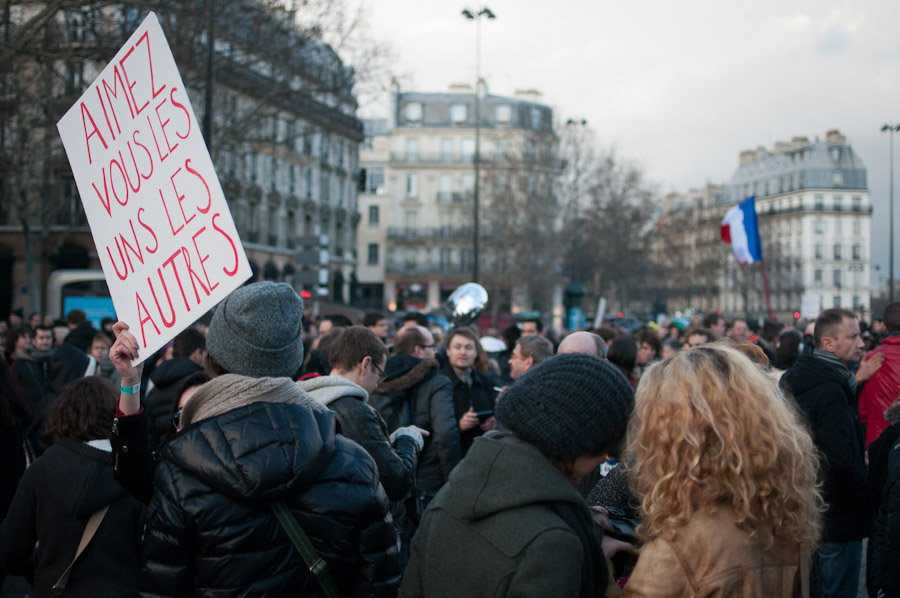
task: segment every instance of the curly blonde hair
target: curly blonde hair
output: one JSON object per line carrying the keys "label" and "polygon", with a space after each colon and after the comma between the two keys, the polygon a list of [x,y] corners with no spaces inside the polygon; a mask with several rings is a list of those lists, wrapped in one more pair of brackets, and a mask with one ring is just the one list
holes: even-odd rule
{"label": "curly blonde hair", "polygon": [[773,380],[745,355],[721,342],[690,349],[651,367],[643,376],[636,391],[635,410],[628,432],[628,452],[634,460],[629,477],[644,510],[638,534],[645,541],[660,537],[674,541],[679,529],[687,525],[695,511],[731,508],[737,525],[766,550],[777,540],[795,543],[809,551],[814,550],[821,531],[822,498],[816,481],[818,458],[813,442],[794,404],[782,396]]}

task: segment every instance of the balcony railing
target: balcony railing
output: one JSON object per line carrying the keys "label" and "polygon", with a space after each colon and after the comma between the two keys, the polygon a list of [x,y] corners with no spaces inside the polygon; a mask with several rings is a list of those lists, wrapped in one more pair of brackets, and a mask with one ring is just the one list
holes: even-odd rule
{"label": "balcony railing", "polygon": [[456,275],[464,275],[471,272],[471,266],[467,264],[463,264],[432,262],[387,261],[385,265],[386,272],[392,274],[405,274],[416,275],[433,274]]}
{"label": "balcony railing", "polygon": [[437,227],[433,228],[395,227],[388,227],[388,239],[395,240],[415,241],[438,240],[459,240],[470,239],[472,236],[472,229],[467,227]]}
{"label": "balcony railing", "polygon": [[437,204],[471,204],[474,196],[473,192],[457,192],[439,191],[436,195]]}

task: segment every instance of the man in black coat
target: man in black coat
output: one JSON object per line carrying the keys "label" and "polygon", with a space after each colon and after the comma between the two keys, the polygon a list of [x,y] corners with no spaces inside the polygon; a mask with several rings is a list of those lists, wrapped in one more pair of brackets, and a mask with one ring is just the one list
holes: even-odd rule
{"label": "man in black coat", "polygon": [[780,380],[786,392],[794,397],[806,417],[815,443],[822,456],[823,493],[827,508],[824,517],[823,538],[814,556],[824,597],[856,596],[861,563],[862,539],[869,535],[872,523],[865,457],[864,432],[855,411],[857,384],[867,381],[878,367],[864,360],[855,375],[848,367],[860,361],[864,347],[858,323],[853,313],[838,308],[823,311],[816,322],[814,335],[815,349],[814,355],[802,355]]}
{"label": "man in black coat", "polygon": [[375,409],[367,402],[368,396],[383,378],[387,357],[386,345],[366,326],[353,326],[343,330],[327,356],[332,368],[329,376],[309,376],[297,382],[300,387],[336,414],[340,427],[340,432],[364,448],[374,460],[378,468],[380,481],[391,501],[403,501],[413,493],[418,456],[428,432],[413,425],[398,428],[390,434],[384,421]]}
{"label": "man in black coat", "polygon": [[441,370],[453,382],[453,396],[455,413],[460,430],[462,453],[464,457],[475,439],[485,432],[496,428],[496,420],[493,415],[496,395],[490,376],[475,369],[478,339],[474,331],[464,326],[451,331],[448,336],[447,347],[448,364]]}
{"label": "man in black coat", "polygon": [[435,354],[435,345],[431,335],[423,326],[411,325],[400,329],[395,339],[394,354],[386,361],[385,377],[370,398],[370,402],[385,420],[390,432],[404,426],[414,425],[429,432],[424,448],[419,458],[416,476],[416,485],[420,507],[428,503],[449,478],[450,473],[461,459],[460,436],[454,412],[451,381],[439,372]]}

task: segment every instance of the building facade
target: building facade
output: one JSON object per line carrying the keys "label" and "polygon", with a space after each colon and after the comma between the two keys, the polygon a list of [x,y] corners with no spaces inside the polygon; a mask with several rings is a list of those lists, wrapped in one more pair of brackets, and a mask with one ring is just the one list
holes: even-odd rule
{"label": "building facade", "polygon": [[[198,118],[204,122],[204,134],[248,257],[258,279],[279,280],[339,303],[349,301],[355,278],[355,229],[359,220],[357,209],[358,149],[363,136],[361,120],[357,119],[353,69],[345,65],[329,46],[309,38],[296,28],[293,13],[263,3],[235,0],[221,3],[215,29],[214,76],[209,76],[205,61],[208,35],[204,20],[191,19],[188,12],[159,14]],[[100,72],[104,63],[84,57],[96,55],[108,60],[145,15],[147,11],[86,9],[60,10],[47,26],[46,38],[53,40],[59,57],[44,64],[26,53],[17,59],[18,72],[4,73],[7,91],[0,109],[2,164],[0,172],[0,284],[0,317],[11,308],[47,310],[37,298],[50,271],[61,268],[100,268],[66,158],[55,130],[55,122]],[[40,73],[43,88],[30,94],[47,98],[48,117],[37,123],[22,108],[28,74]],[[17,164],[14,157],[29,134],[43,140],[27,164]],[[10,20],[21,26],[39,8],[24,3],[13,8]],[[299,249],[327,249],[326,263],[310,263]],[[212,102],[204,105],[207,89],[212,89]],[[207,121],[205,106],[211,106],[212,118]],[[24,169],[30,173],[26,181],[20,174]]]}
{"label": "building facade", "polygon": [[[513,98],[486,94],[476,108],[476,97],[465,85],[443,93],[396,92],[389,119],[366,121],[366,138],[359,158],[366,182],[359,198],[361,221],[358,238],[360,294],[372,305],[392,309],[432,309],[438,307],[457,286],[472,280],[474,236],[473,207],[475,180],[476,110],[480,111],[480,188],[479,282],[487,288],[494,308],[510,312],[530,308],[535,295],[515,263],[521,254],[505,225],[515,226],[504,213],[517,205],[533,204],[554,212],[554,181],[559,172],[551,109],[538,102],[536,92],[523,92]],[[553,284],[552,272],[544,282]]]}
{"label": "building facade", "polygon": [[[708,186],[705,193],[693,191],[685,195],[671,194],[664,203],[663,216],[658,227],[657,248],[669,247],[670,254],[660,258],[663,264],[673,268],[676,260],[686,265],[682,269],[672,270],[662,293],[667,293],[669,311],[692,308],[707,311],[720,308],[727,315],[765,316],[767,312],[762,269],[764,265],[768,281],[771,309],[784,321],[801,311],[805,298],[823,310],[837,306],[854,311],[865,319],[871,318],[870,251],[870,227],[872,212],[865,166],[843,134],[833,129],[822,140],[796,136],[789,142],[777,142],[772,150],[763,147],[740,152],[738,168],[724,188]],[[755,199],[765,264],[739,265],[728,247],[718,239],[718,227],[727,209],[753,195]]]}

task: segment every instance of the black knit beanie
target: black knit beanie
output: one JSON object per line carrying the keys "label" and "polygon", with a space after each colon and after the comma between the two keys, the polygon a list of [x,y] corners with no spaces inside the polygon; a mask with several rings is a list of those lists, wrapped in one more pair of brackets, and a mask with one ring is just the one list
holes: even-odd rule
{"label": "black knit beanie", "polygon": [[630,383],[618,369],[606,361],[587,354],[565,354],[553,357],[530,369],[503,393],[496,408],[496,414],[501,426],[537,448],[549,458],[572,459],[582,455],[594,453],[606,448],[623,434],[634,405],[634,392]]}

